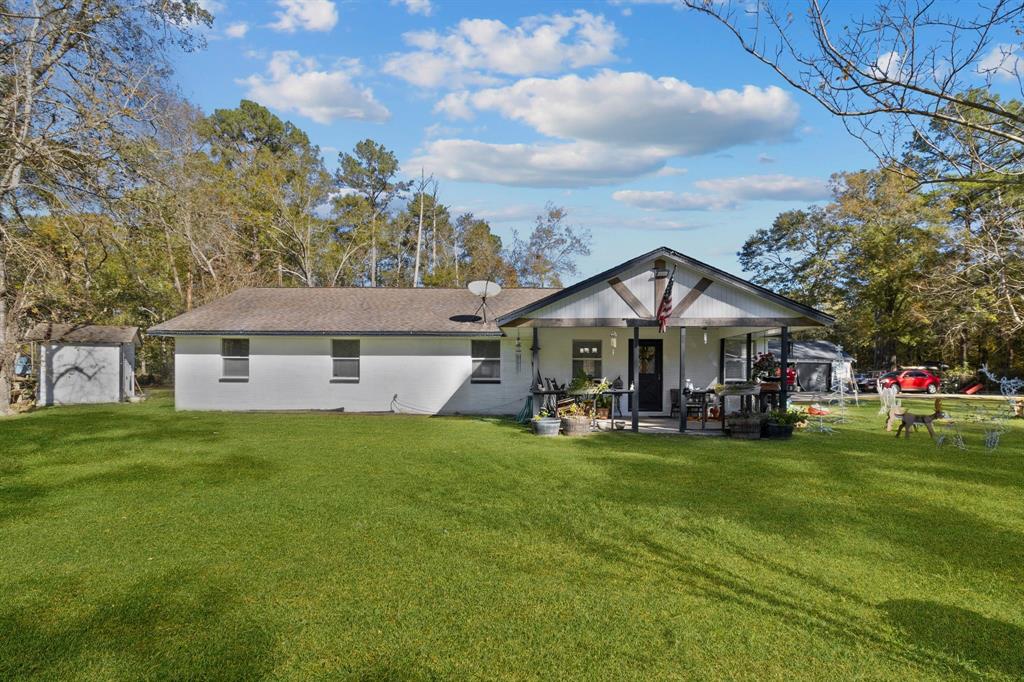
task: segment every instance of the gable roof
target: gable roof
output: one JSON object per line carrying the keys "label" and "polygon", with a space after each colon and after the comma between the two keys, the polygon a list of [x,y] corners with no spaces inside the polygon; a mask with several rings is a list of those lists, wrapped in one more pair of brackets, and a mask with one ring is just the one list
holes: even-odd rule
{"label": "gable roof", "polygon": [[559,290],[544,298],[534,301],[500,316],[498,324],[503,325],[596,285],[604,283],[611,278],[630,270],[636,266],[660,257],[670,258],[716,280],[727,282],[738,288],[769,300],[823,325],[830,326],[834,323],[835,318],[823,312],[731,274],[725,271],[666,247],[661,247],[636,257],[566,288]]}
{"label": "gable roof", "polygon": [[244,288],[150,328],[147,333],[158,336],[251,334],[256,335],[380,335],[491,336],[503,334],[495,323],[496,317],[550,295],[556,289],[516,288],[505,289],[498,295],[488,299],[488,321],[466,321],[479,307],[480,299],[465,289],[435,288],[386,288],[346,287],[342,288]]}
{"label": "gable roof", "polygon": [[107,343],[139,343],[139,328],[134,326],[84,325],[49,323],[37,323],[25,336],[25,341],[42,341],[49,340],[57,342],[72,344]]}

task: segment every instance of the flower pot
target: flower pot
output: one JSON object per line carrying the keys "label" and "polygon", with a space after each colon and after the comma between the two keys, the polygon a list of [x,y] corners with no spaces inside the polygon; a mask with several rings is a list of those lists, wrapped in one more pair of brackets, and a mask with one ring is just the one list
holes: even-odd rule
{"label": "flower pot", "polygon": [[583,416],[570,416],[561,418],[561,426],[563,433],[567,436],[579,436],[590,435],[591,431],[590,427],[591,421],[589,417]]}
{"label": "flower pot", "polygon": [[732,418],[727,418],[727,425],[730,437],[745,439],[761,439],[761,421],[760,417],[734,417]]}
{"label": "flower pot", "polygon": [[597,407],[595,411],[595,417],[598,419],[611,419],[611,407]]}
{"label": "flower pot", "polygon": [[557,418],[548,417],[532,420],[534,433],[539,436],[558,436],[561,425],[561,420]]}
{"label": "flower pot", "polygon": [[794,424],[780,424],[769,422],[764,423],[763,437],[781,439],[789,438],[793,435],[794,428]]}
{"label": "flower pot", "polygon": [[782,388],[779,382],[762,382],[760,386],[762,391],[778,391]]}

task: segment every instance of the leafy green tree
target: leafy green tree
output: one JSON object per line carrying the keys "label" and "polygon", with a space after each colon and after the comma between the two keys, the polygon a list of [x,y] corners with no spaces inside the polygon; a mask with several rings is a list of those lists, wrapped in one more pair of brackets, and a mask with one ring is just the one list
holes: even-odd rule
{"label": "leafy green tree", "polygon": [[578,271],[576,257],[590,255],[591,236],[589,231],[571,226],[566,222],[567,210],[548,202],[543,213],[537,216],[533,229],[524,241],[515,233],[510,259],[515,266],[519,282],[524,286],[547,287],[561,287],[563,277],[576,275]]}
{"label": "leafy green tree", "polygon": [[339,156],[339,167],[335,175],[337,185],[353,192],[366,204],[367,209],[364,213],[369,222],[362,228],[369,233],[369,286],[376,286],[378,277],[378,231],[380,224],[386,220],[386,214],[391,202],[408,190],[410,182],[398,180],[399,164],[396,156],[384,146],[367,138],[356,145],[352,153],[342,152]]}
{"label": "leafy green tree", "polygon": [[834,201],[826,207],[782,213],[769,228],[759,230],[747,240],[738,254],[742,265],[756,283],[780,289],[797,300],[824,309],[838,318],[834,334],[846,347],[871,366],[889,366],[934,348],[935,333],[921,282],[939,261],[938,250],[948,212],[915,189],[914,183],[902,175],[885,169],[839,174],[833,177]]}

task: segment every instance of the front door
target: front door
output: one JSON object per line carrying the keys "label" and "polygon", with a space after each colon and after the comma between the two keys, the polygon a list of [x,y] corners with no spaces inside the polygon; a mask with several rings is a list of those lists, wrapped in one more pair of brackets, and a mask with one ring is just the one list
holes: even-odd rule
{"label": "front door", "polygon": [[[663,396],[662,343],[662,339],[640,339],[639,344],[639,383],[637,390],[639,411],[660,412],[663,408],[662,402]],[[629,381],[633,380],[633,346],[634,340],[629,339]]]}

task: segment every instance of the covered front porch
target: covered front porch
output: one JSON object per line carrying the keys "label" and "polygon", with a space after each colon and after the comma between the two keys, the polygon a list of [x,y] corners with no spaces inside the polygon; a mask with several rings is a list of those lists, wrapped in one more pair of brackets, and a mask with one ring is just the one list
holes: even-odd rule
{"label": "covered front porch", "polygon": [[[583,376],[598,382],[604,377],[611,385],[612,415],[603,415],[613,429],[618,419],[634,432],[665,433],[670,422],[676,432],[723,430],[722,417],[741,409],[741,397],[715,395],[716,385],[749,380],[755,354],[767,348],[769,338],[777,338],[780,367],[787,368],[790,331],[829,324],[828,316],[668,249],[660,249],[502,317],[498,322],[505,333],[530,338],[533,414],[575,393],[568,388],[574,377]],[[783,380],[771,403],[786,405],[789,388]],[[663,326],[651,310],[669,311]],[[664,294],[671,280],[671,292]]]}

